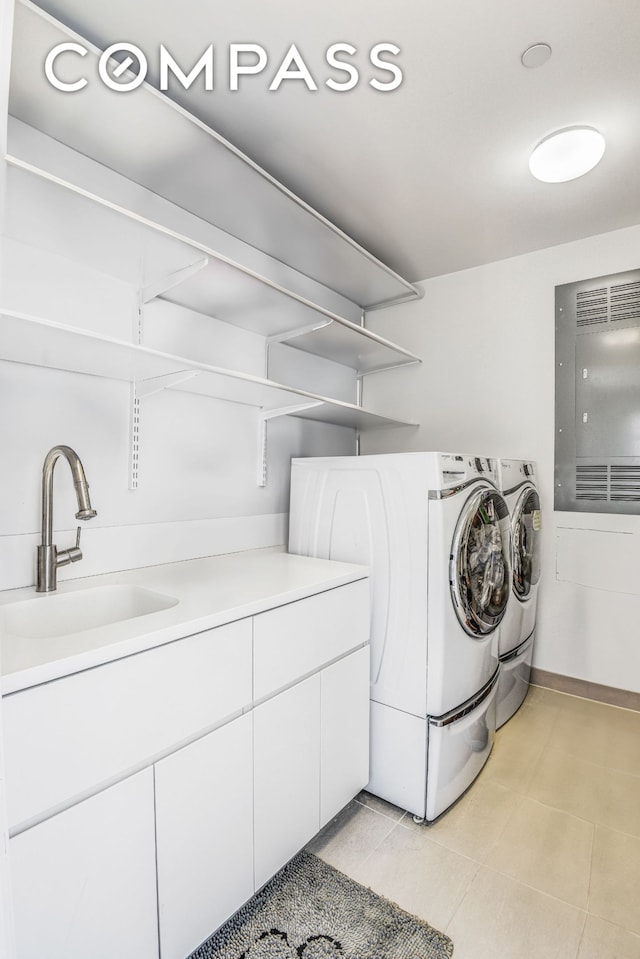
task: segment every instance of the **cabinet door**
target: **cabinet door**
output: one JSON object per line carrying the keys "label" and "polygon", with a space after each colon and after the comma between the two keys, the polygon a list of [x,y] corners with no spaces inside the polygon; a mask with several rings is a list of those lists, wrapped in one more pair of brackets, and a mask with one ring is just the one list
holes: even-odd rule
{"label": "cabinet door", "polygon": [[369,647],[367,646],[326,668],[321,672],[321,769],[320,826],[324,826],[339,811],[366,785],[369,779]]}
{"label": "cabinet door", "polygon": [[240,711],[252,701],[251,655],[252,635],[250,620],[241,620],[21,691],[2,698],[9,826],[15,829],[44,817],[86,794],[192,739]]}
{"label": "cabinet door", "polygon": [[162,959],[184,959],[253,894],[252,718],[246,714],[156,764],[156,822],[160,939]]}
{"label": "cabinet door", "polygon": [[158,954],[153,781],[152,769],[148,769],[12,838],[10,847],[17,953],[21,959],[88,959],[154,959]]}
{"label": "cabinet door", "polygon": [[255,881],[257,890],[319,830],[320,675],[316,674],[260,705],[254,711],[254,777]]}
{"label": "cabinet door", "polygon": [[335,588],[263,613],[254,618],[254,698],[259,700],[313,672],[342,655],[363,645],[369,638],[369,603],[370,587],[368,578]]}

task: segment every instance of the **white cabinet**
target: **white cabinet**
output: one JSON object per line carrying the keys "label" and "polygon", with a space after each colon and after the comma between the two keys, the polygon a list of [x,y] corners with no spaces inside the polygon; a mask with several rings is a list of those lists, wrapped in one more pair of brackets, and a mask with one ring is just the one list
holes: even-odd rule
{"label": "white cabinet", "polygon": [[369,637],[369,606],[370,586],[368,578],[320,593],[302,600],[284,605],[256,616],[254,620],[254,697],[258,701],[367,642]]}
{"label": "white cabinet", "polygon": [[153,773],[147,769],[11,839],[10,845],[17,951],[19,959],[150,959],[158,956],[155,857]]}
{"label": "white cabinet", "polygon": [[18,959],[183,959],[222,924],[367,783],[368,775],[369,656],[368,651],[369,583],[364,578],[165,645],[6,696],[3,700],[7,759],[7,792],[13,833],[10,846]]}
{"label": "white cabinet", "polygon": [[320,828],[338,813],[369,781],[369,645],[322,670],[321,676],[321,756]]}
{"label": "white cabinet", "polygon": [[9,829],[15,832],[143,766],[201,734],[252,703],[252,626],[248,618],[140,653],[3,697],[2,703],[5,739],[5,760]]}
{"label": "white cabinet", "polygon": [[156,764],[155,772],[157,856],[160,945],[162,959],[182,959],[189,954],[251,896],[254,890],[253,873],[252,726],[251,714],[246,714]]}
{"label": "white cabinet", "polygon": [[260,887],[303,846],[367,784],[369,776],[369,646],[359,649],[256,707],[254,711],[255,868],[256,888]]}
{"label": "white cabinet", "polygon": [[257,890],[319,830],[320,741],[320,677],[317,673],[254,709],[254,779],[255,881]]}
{"label": "white cabinet", "polygon": [[368,655],[369,581],[364,579],[263,613],[254,618],[254,696],[258,704],[254,709],[255,868],[256,888],[260,887],[368,782],[369,659]]}

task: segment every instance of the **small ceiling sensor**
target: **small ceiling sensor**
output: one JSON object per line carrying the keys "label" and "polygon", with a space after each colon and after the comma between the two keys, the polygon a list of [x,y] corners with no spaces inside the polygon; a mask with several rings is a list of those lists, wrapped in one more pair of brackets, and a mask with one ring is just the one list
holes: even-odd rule
{"label": "small ceiling sensor", "polygon": [[550,59],[552,52],[551,46],[545,43],[536,43],[527,48],[521,55],[521,61],[524,67],[529,68],[536,68],[541,66]]}
{"label": "small ceiling sensor", "polygon": [[532,175],[539,180],[550,183],[565,182],[580,177],[594,168],[600,161],[605,151],[605,139],[599,131],[591,127],[583,126],[576,126],[560,130],[544,138],[536,147],[530,157],[529,166]]}

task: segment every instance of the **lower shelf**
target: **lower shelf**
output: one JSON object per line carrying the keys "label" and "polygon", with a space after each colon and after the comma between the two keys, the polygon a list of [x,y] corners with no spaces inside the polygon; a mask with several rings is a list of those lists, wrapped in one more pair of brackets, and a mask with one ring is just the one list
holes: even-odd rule
{"label": "lower shelf", "polygon": [[140,398],[166,388],[170,388],[256,407],[264,411],[273,411],[351,428],[361,431],[384,427],[417,426],[414,422],[383,416],[358,406],[329,398],[238,371],[220,368],[76,328],[11,311],[1,311],[0,316],[0,359],[15,362],[135,383]]}

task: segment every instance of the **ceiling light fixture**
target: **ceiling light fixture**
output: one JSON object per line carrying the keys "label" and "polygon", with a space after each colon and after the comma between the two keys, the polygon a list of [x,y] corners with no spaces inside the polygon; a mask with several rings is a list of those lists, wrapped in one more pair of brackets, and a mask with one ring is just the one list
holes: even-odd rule
{"label": "ceiling light fixture", "polygon": [[529,167],[533,176],[544,182],[565,182],[584,175],[596,166],[605,152],[605,140],[601,133],[592,127],[584,126],[575,126],[560,130],[544,138],[535,148],[529,160]]}
{"label": "ceiling light fixture", "polygon": [[545,64],[550,58],[552,54],[552,49],[550,45],[546,43],[536,43],[527,48],[521,55],[521,62],[523,66],[529,69],[535,69]]}

